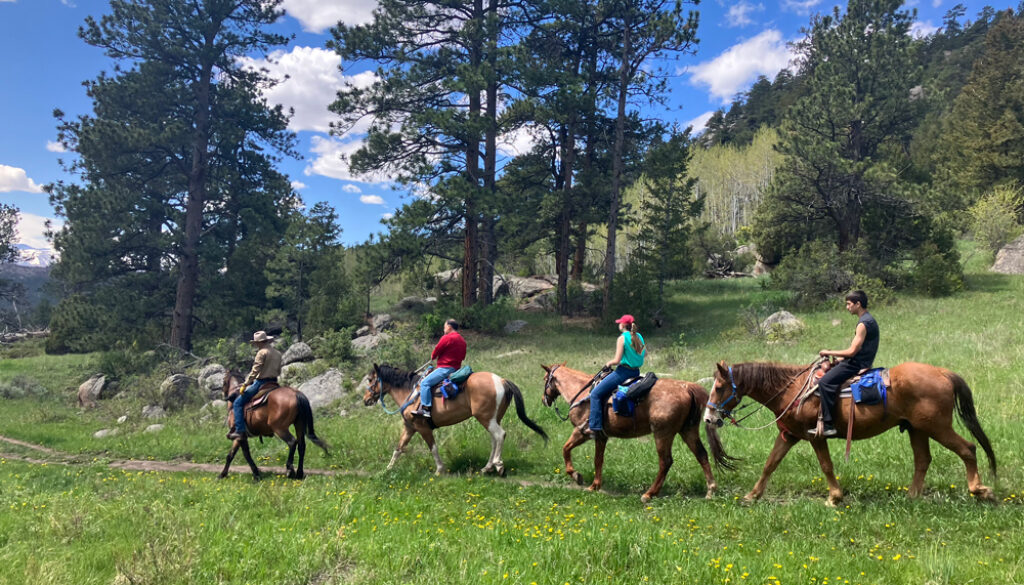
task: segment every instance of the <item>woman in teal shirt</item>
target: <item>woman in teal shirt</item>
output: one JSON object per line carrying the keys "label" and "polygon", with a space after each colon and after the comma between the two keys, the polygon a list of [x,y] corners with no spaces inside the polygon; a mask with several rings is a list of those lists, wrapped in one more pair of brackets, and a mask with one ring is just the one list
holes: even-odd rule
{"label": "woman in teal shirt", "polygon": [[640,375],[639,369],[643,364],[646,353],[645,341],[638,331],[635,320],[632,315],[627,314],[615,321],[619,326],[621,334],[617,339],[616,352],[614,359],[606,363],[606,367],[616,369],[609,374],[595,387],[590,396],[590,407],[589,428],[583,432],[589,436],[604,438],[603,423],[603,415],[608,399],[622,382]]}

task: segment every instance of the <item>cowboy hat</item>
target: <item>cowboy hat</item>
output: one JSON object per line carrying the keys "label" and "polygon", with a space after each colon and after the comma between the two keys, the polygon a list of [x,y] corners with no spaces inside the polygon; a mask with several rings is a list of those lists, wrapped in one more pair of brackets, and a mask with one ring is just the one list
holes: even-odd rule
{"label": "cowboy hat", "polygon": [[251,343],[272,342],[275,338],[272,336],[268,336],[265,331],[258,331],[254,333],[253,338],[250,342]]}

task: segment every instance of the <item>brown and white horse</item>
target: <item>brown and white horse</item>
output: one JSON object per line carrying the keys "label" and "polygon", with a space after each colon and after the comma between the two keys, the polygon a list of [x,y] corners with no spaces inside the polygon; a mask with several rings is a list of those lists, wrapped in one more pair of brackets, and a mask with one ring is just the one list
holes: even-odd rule
{"label": "brown and white horse", "polygon": [[[909,497],[921,496],[925,475],[931,461],[929,440],[933,439],[959,456],[966,466],[969,492],[980,499],[994,500],[993,491],[981,483],[977,465],[976,448],[953,430],[952,421],[954,411],[987,454],[992,474],[996,476],[996,460],[989,441],[978,421],[971,391],[963,378],[949,370],[926,364],[907,362],[889,369],[890,383],[886,405],[854,405],[853,440],[870,438],[896,426],[907,429],[914,455],[914,474],[908,492]],[[829,486],[828,505],[834,505],[842,499],[842,491],[835,476],[826,438],[808,438],[807,430],[813,428],[817,421],[820,400],[815,396],[799,404],[799,396],[813,370],[811,366],[756,362],[727,365],[721,361],[717,366],[714,385],[705,415],[707,423],[721,425],[724,417],[729,418],[745,395],[770,408],[775,415],[779,433],[759,480],[745,498],[749,502],[761,497],[770,476],[791,448],[803,438],[810,441]],[[837,428],[846,430],[851,399],[845,396],[835,410],[835,423]]]}
{"label": "brown and white horse", "polygon": [[[708,393],[697,383],[662,378],[657,381],[646,398],[637,404],[633,417],[619,416],[608,408],[604,431],[608,437],[635,438],[653,433],[659,460],[659,470],[654,482],[641,498],[645,503],[658,494],[673,463],[672,448],[675,436],[679,435],[694,454],[704,473],[707,487],[706,498],[712,498],[717,487],[706,450],[700,438],[700,417],[708,399]],[[570,404],[569,419],[575,428],[563,448],[565,470],[579,485],[583,483],[582,475],[574,468],[571,456],[572,450],[589,439],[582,431],[589,416],[589,393],[585,392],[593,378],[585,373],[558,364],[550,366],[541,366],[545,371],[543,403],[551,407],[560,396]],[[726,454],[714,426],[707,426],[708,439],[716,465],[732,470],[734,459]],[[595,438],[595,476],[587,491],[596,491],[601,488],[604,457],[607,438]]]}
{"label": "brown and white horse", "polygon": [[501,422],[509,404],[514,400],[517,417],[528,427],[543,437],[546,443],[548,438],[544,430],[527,416],[521,391],[515,384],[489,372],[474,372],[461,386],[460,391],[453,399],[437,400],[432,407],[432,419],[411,416],[413,404],[418,400],[417,374],[384,364],[380,365],[375,364],[369,375],[369,387],[364,397],[364,404],[370,406],[379,401],[385,393],[398,405],[408,407],[401,410],[404,426],[399,440],[387,469],[392,468],[416,432],[421,435],[430,450],[435,462],[437,475],[445,471],[433,433],[433,428],[453,425],[473,417],[489,432],[491,439],[491,453],[481,473],[495,471],[501,475],[505,475],[505,467],[501,456],[505,435]]}
{"label": "brown and white horse", "polygon": [[[276,436],[286,443],[289,448],[286,466],[288,478],[304,479],[305,436],[307,436],[329,456],[328,444],[315,435],[311,405],[304,394],[290,387],[278,387],[270,392],[265,405],[247,412],[246,419],[246,429],[251,436]],[[225,376],[223,387],[224,398],[229,402],[227,422],[229,430],[234,428],[234,416],[231,404],[238,396],[244,381],[240,373],[233,371]],[[260,472],[251,455],[247,437],[234,441],[227,457],[226,463],[220,477],[226,477],[231,463],[240,446],[256,480],[260,479]],[[293,466],[293,459],[297,448],[299,456],[297,470]],[[292,435],[289,428],[294,425],[296,435]]]}

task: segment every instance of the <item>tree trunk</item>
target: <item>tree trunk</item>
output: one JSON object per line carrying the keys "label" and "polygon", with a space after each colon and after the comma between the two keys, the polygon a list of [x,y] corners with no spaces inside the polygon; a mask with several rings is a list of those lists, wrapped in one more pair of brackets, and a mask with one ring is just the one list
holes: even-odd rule
{"label": "tree trunk", "polygon": [[[483,186],[485,195],[491,203],[496,199],[496,143],[498,131],[497,118],[498,85],[496,67],[498,30],[488,30],[487,47],[488,73],[486,91],[486,108],[487,124],[485,134],[485,148]],[[495,234],[495,224],[494,211],[488,208],[483,219],[482,249],[479,276],[479,300],[485,305],[492,304],[494,296],[493,286],[497,251],[497,240]],[[497,0],[490,0],[488,10],[492,14],[492,18],[497,18]]]}
{"label": "tree trunk", "polygon": [[624,16],[622,53],[619,77],[618,98],[613,157],[613,166],[611,190],[611,201],[609,210],[607,243],[605,263],[605,273],[602,309],[602,314],[606,317],[610,314],[612,299],[612,286],[616,265],[616,234],[618,225],[623,167],[624,136],[626,119],[626,103],[628,95],[631,40],[631,14],[627,8]]}
{"label": "tree trunk", "polygon": [[558,238],[556,257],[558,279],[557,286],[557,307],[559,315],[568,315],[567,285],[568,281],[568,259],[570,254],[571,238],[571,216],[573,177],[573,171],[575,163],[575,139],[576,125],[574,121],[568,124],[563,135],[562,152],[562,210],[559,217]]}
{"label": "tree trunk", "polygon": [[571,280],[578,283],[582,282],[586,253],[586,249],[588,226],[587,222],[582,222],[577,226],[576,237],[576,243],[574,251],[573,267],[571,274]]}
{"label": "tree trunk", "polygon": [[[480,151],[479,146],[480,136],[476,134],[477,123],[482,111],[480,93],[471,86],[467,91],[469,104],[468,115],[471,131],[466,136],[466,165],[465,174],[468,184],[465,206],[464,256],[462,274],[462,307],[469,307],[475,304],[477,300],[479,251],[479,213],[477,199],[480,185],[479,181],[480,171],[479,167]],[[480,35],[471,40],[469,49],[470,63],[474,72],[479,72],[482,57],[483,39]],[[478,32],[482,29],[484,21],[483,5],[482,0],[473,0],[473,17]]]}

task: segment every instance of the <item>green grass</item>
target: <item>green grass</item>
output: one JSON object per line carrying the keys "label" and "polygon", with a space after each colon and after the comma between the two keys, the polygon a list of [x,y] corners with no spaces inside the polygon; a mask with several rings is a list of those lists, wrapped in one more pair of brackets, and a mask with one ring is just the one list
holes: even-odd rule
{"label": "green grass", "polygon": [[[983,273],[984,259],[969,258],[968,290],[944,300],[902,295],[895,304],[871,309],[883,328],[879,365],[915,360],[942,365],[960,373],[973,388],[980,420],[999,458],[1000,479],[996,484],[982,455],[983,480],[995,489],[1001,505],[978,504],[967,494],[962,462],[934,443],[924,499],[909,502],[905,493],[913,470],[908,439],[896,431],[854,445],[851,461],[843,462],[838,441],[832,455],[847,498],[837,510],[823,506],[827,490],[811,448],[798,444],[775,473],[763,501],[749,507],[737,501],[755,482],[776,433],[723,428],[725,448],[744,459],[737,473],[718,472],[719,496],[703,501],[703,477],[688,450],[679,444],[663,495],[646,507],[638,501],[657,471],[652,440],[611,441],[606,457],[604,494],[583,493],[562,472],[561,446],[571,429],[540,403],[544,364],[566,361],[576,369],[595,370],[610,357],[615,329],[535,315],[519,335],[491,337],[468,334],[471,365],[514,380],[526,394],[528,413],[553,436],[548,446],[511,415],[505,419],[507,480],[478,476],[490,448],[486,433],[474,421],[438,431],[441,455],[453,474],[434,479],[430,455],[418,438],[393,472],[382,472],[399,434],[399,422],[349,396],[342,406],[317,412],[317,433],[333,444],[330,458],[310,448],[306,467],[340,472],[296,482],[278,478],[253,485],[242,472],[222,482],[200,473],[138,473],[107,469],[106,460],[131,458],[222,463],[226,450],[222,412],[201,421],[195,410],[170,415],[161,433],[147,434],[137,398],[105,400],[98,409],[80,413],[73,403],[74,388],[92,373],[90,356],[39,356],[0,360],[0,383],[17,374],[39,380],[55,398],[4,401],[0,406],[0,433],[77,455],[83,463],[71,466],[28,464],[9,458],[0,468],[0,583],[461,583],[936,583],[1024,583],[1024,555],[1019,545],[1024,525],[1021,417],[1024,410],[1024,278]],[[651,347],[650,370],[690,380],[710,377],[715,361],[774,360],[808,364],[819,349],[846,347],[855,321],[840,309],[797,314],[808,326],[796,339],[770,344],[745,332],[741,311],[764,294],[755,280],[683,282],[673,286],[669,326],[645,333]],[[287,450],[276,440],[253,446],[261,465],[282,465]],[[592,449],[588,444],[575,451],[577,467],[590,479]],[[95,440],[93,431],[117,426],[118,436]],[[0,452],[46,457],[2,443]],[[755,427],[772,421],[763,411],[747,422]]]}

